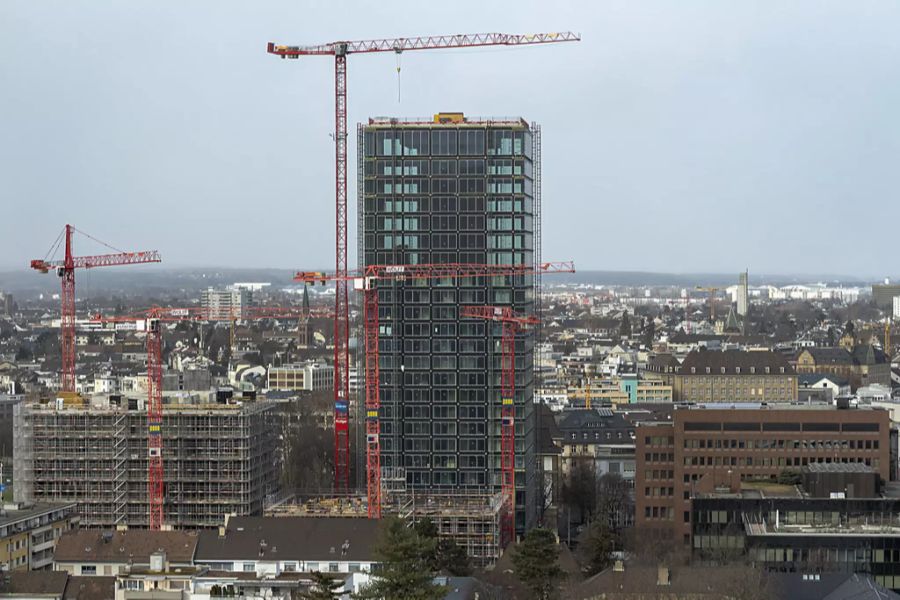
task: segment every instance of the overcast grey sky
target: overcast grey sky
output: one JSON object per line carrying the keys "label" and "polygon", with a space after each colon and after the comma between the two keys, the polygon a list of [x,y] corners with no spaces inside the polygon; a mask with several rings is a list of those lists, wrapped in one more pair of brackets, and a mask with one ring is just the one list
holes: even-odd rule
{"label": "overcast grey sky", "polygon": [[[347,39],[490,31],[521,33],[572,29],[584,35],[582,43],[518,49],[409,52],[402,56],[402,104],[397,101],[396,59],[392,54],[351,56],[348,69],[350,126],[373,115],[427,116],[442,109],[477,115],[520,115],[543,124],[544,257],[575,260],[580,269],[675,271],[821,272],[877,276],[897,271],[893,230],[900,215],[900,34],[900,3],[889,1],[638,1],[391,2],[62,1],[2,0],[0,10],[0,268],[25,267],[29,258],[42,256],[66,221],[119,247],[160,250],[168,266],[218,265],[312,268],[333,267],[333,61],[326,57],[282,61],[265,53],[266,41],[300,44]],[[351,222],[355,222],[355,182],[351,182]]]}

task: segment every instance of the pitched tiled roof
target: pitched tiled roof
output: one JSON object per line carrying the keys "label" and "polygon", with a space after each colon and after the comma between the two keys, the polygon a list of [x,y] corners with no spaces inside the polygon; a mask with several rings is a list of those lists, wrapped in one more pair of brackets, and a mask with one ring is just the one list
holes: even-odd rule
{"label": "pitched tiled roof", "polygon": [[681,365],[680,373],[684,375],[697,374],[706,374],[708,367],[710,374],[724,374],[758,375],[765,374],[767,367],[771,374],[794,374],[794,369],[782,355],[771,351],[747,351],[735,350],[719,351],[702,350],[690,352]]}
{"label": "pitched tiled roof", "polygon": [[838,347],[825,347],[823,348],[809,348],[805,350],[811,355],[817,365],[853,365],[853,357],[846,349]]}
{"label": "pitched tiled roof", "polygon": [[54,559],[58,562],[78,562],[117,563],[130,561],[140,564],[149,564],[150,554],[162,550],[166,552],[167,560],[173,563],[191,563],[197,545],[198,537],[197,532],[133,530],[106,532],[98,530],[74,530],[65,533],[60,539],[55,550]]}
{"label": "pitched tiled roof", "polygon": [[377,537],[378,521],[360,518],[346,517],[239,517],[230,519],[225,536],[220,538],[218,531],[201,531],[196,557],[196,562],[243,560],[351,561],[356,562],[375,561],[372,550]]}

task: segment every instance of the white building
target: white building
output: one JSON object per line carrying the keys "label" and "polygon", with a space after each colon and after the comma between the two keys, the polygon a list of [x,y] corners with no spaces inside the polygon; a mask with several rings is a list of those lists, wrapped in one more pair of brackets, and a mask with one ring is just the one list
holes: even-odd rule
{"label": "white building", "polygon": [[291,364],[279,366],[269,366],[267,388],[276,390],[309,391],[329,390],[334,386],[334,370],[333,366],[318,362],[310,362],[302,364]]}
{"label": "white building", "polygon": [[201,292],[201,305],[208,315],[209,320],[227,321],[242,318],[245,310],[253,305],[253,291],[231,287],[223,290],[209,288]]}

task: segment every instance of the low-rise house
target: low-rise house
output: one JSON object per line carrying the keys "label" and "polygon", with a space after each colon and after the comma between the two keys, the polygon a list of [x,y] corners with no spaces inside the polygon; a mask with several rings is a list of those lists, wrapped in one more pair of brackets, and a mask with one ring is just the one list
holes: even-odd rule
{"label": "low-rise house", "polygon": [[372,551],[377,535],[378,521],[352,517],[317,518],[313,517],[234,517],[216,531],[204,531],[199,534],[195,563],[220,572],[254,573],[259,576],[277,577],[287,573],[319,571],[333,573],[369,572],[377,562]]}
{"label": "low-rise house", "polygon": [[83,529],[67,532],[58,542],[53,562],[53,571],[65,571],[72,575],[90,575],[115,576],[151,565],[151,555],[161,552],[165,554],[167,564],[178,568],[193,568],[194,556],[199,537],[196,531],[161,531],[139,530],[108,531]]}

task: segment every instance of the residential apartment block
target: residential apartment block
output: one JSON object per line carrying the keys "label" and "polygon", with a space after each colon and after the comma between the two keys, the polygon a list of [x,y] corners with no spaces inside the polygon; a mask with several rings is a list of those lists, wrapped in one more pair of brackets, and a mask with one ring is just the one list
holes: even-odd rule
{"label": "residential apartment block", "polygon": [[45,569],[51,565],[56,544],[62,535],[77,525],[78,519],[74,502],[65,504],[36,504],[32,505],[12,504],[5,504],[0,512],[0,571],[24,571]]}
{"label": "residential apartment block", "polygon": [[253,294],[249,289],[231,287],[222,290],[209,288],[201,292],[201,306],[208,316],[209,320],[227,321],[242,318],[245,310],[253,304]]}

